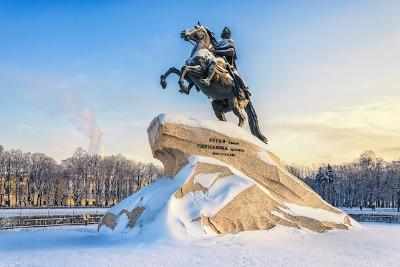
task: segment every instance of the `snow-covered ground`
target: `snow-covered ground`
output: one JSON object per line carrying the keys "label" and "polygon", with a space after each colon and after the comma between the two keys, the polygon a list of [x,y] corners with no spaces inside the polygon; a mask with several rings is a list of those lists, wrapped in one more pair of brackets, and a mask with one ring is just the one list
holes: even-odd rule
{"label": "snow-covered ground", "polygon": [[276,227],[268,231],[245,232],[200,239],[192,239],[176,240],[139,237],[135,238],[124,234],[111,235],[98,233],[95,226],[85,227],[60,227],[40,229],[0,231],[0,266],[297,266],[399,266],[400,254],[400,224],[364,224],[364,228],[347,231],[337,230],[322,234],[282,227]]}
{"label": "snow-covered ground", "polygon": [[100,215],[105,214],[108,208],[53,208],[45,209],[47,208],[17,209],[12,209],[6,208],[8,209],[0,209],[0,218],[6,218],[26,216],[47,216],[70,215],[81,215],[88,214],[95,215],[93,214]]}

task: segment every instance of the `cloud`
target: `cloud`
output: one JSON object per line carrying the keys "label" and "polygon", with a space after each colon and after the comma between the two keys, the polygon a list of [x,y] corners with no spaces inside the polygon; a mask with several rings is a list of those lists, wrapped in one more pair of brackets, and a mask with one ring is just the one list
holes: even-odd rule
{"label": "cloud", "polygon": [[385,100],[373,103],[337,109],[331,111],[311,114],[300,116],[288,116],[277,118],[271,121],[268,126],[271,142],[271,149],[275,151],[287,162],[293,162],[305,164],[318,163],[329,161],[337,163],[354,159],[364,150],[373,150],[383,157],[388,160],[396,159],[400,159],[400,98],[387,98]]}
{"label": "cloud", "polygon": [[[258,74],[257,81],[254,86],[254,95],[259,97],[268,103],[263,108],[266,114],[275,116],[299,113],[309,113],[325,111],[340,106],[352,106],[367,102],[371,103],[382,97],[400,97],[400,91],[399,87],[400,81],[400,25],[383,32],[379,38],[363,32],[359,34],[363,36],[362,40],[356,37],[343,39],[341,35],[335,37],[340,38],[325,48],[324,46],[325,31],[323,35],[315,33],[315,29],[310,29],[310,35],[315,34],[315,38],[322,38],[313,44],[310,37],[299,35],[293,38],[293,44],[305,38],[307,46],[287,51],[287,61],[283,70],[278,74],[272,74],[263,68],[253,70]],[[268,57],[261,54],[259,57],[268,63]],[[274,78],[278,75],[283,77]]]}

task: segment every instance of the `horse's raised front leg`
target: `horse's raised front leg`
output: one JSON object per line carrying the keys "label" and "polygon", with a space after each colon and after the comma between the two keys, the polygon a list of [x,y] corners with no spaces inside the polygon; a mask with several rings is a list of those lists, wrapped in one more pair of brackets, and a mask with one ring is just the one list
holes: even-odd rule
{"label": "horse's raised front leg", "polygon": [[238,127],[242,127],[246,119],[246,118],[244,115],[236,97],[230,97],[228,101],[229,105],[233,112],[239,119]]}
{"label": "horse's raised front leg", "polygon": [[202,71],[202,69],[200,65],[192,66],[188,66],[186,65],[182,67],[179,81],[178,82],[181,89],[181,91],[182,91],[188,94],[190,92],[184,83],[186,74],[189,73],[196,75],[201,75]]}
{"label": "horse's raised front leg", "polygon": [[175,75],[181,76],[181,71],[174,67],[172,67],[168,69],[164,74],[160,76],[160,83],[163,89],[165,89],[167,86],[166,78],[172,73],[177,74]]}

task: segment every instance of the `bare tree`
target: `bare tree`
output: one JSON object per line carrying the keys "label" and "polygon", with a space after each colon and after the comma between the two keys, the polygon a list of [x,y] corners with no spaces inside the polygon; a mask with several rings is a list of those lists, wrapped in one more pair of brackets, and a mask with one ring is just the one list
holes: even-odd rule
{"label": "bare tree", "polygon": [[326,200],[336,206],[355,207],[398,207],[400,199],[400,161],[385,162],[382,158],[376,156],[374,152],[367,151],[362,153],[358,159],[352,162],[338,165],[322,165],[313,170],[314,174],[310,173],[305,174],[302,167],[292,165],[287,167],[288,171],[299,177],[318,193]]}

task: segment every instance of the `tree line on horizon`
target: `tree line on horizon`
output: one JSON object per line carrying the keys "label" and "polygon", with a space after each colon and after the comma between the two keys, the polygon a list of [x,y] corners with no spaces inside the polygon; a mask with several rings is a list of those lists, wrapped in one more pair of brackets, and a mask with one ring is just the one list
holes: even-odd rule
{"label": "tree line on horizon", "polygon": [[310,167],[291,165],[286,166],[289,172],[298,177],[315,191],[325,200],[336,207],[361,208],[400,208],[400,160],[386,161],[379,157],[372,151],[366,151],[361,154],[359,158],[349,163],[338,164],[334,165],[330,164],[324,164],[318,167]]}
{"label": "tree line on horizon", "polygon": [[128,159],[122,155],[114,155],[102,157],[95,155],[90,155],[82,148],[76,149],[72,156],[58,163],[52,158],[42,153],[25,153],[20,150],[5,150],[0,145],[0,207],[30,207],[73,206],[96,206],[100,207],[111,206],[162,176],[162,168],[152,163],[143,163]]}
{"label": "tree line on horizon", "polygon": [[[150,183],[155,181],[163,175],[162,168],[152,163],[143,163],[128,159],[122,155],[114,155],[103,157],[90,155],[81,148],[76,149],[72,156],[58,163],[52,158],[42,153],[25,153],[20,150],[12,149],[6,152],[0,144],[0,207],[13,207],[92,206],[101,207],[113,205]],[[391,208],[400,207],[400,160],[394,161],[385,161],[370,150],[361,154],[359,158],[349,163],[337,164],[323,164],[319,166],[310,166],[287,165],[287,170],[307,184],[325,200],[336,207],[380,207]]]}

